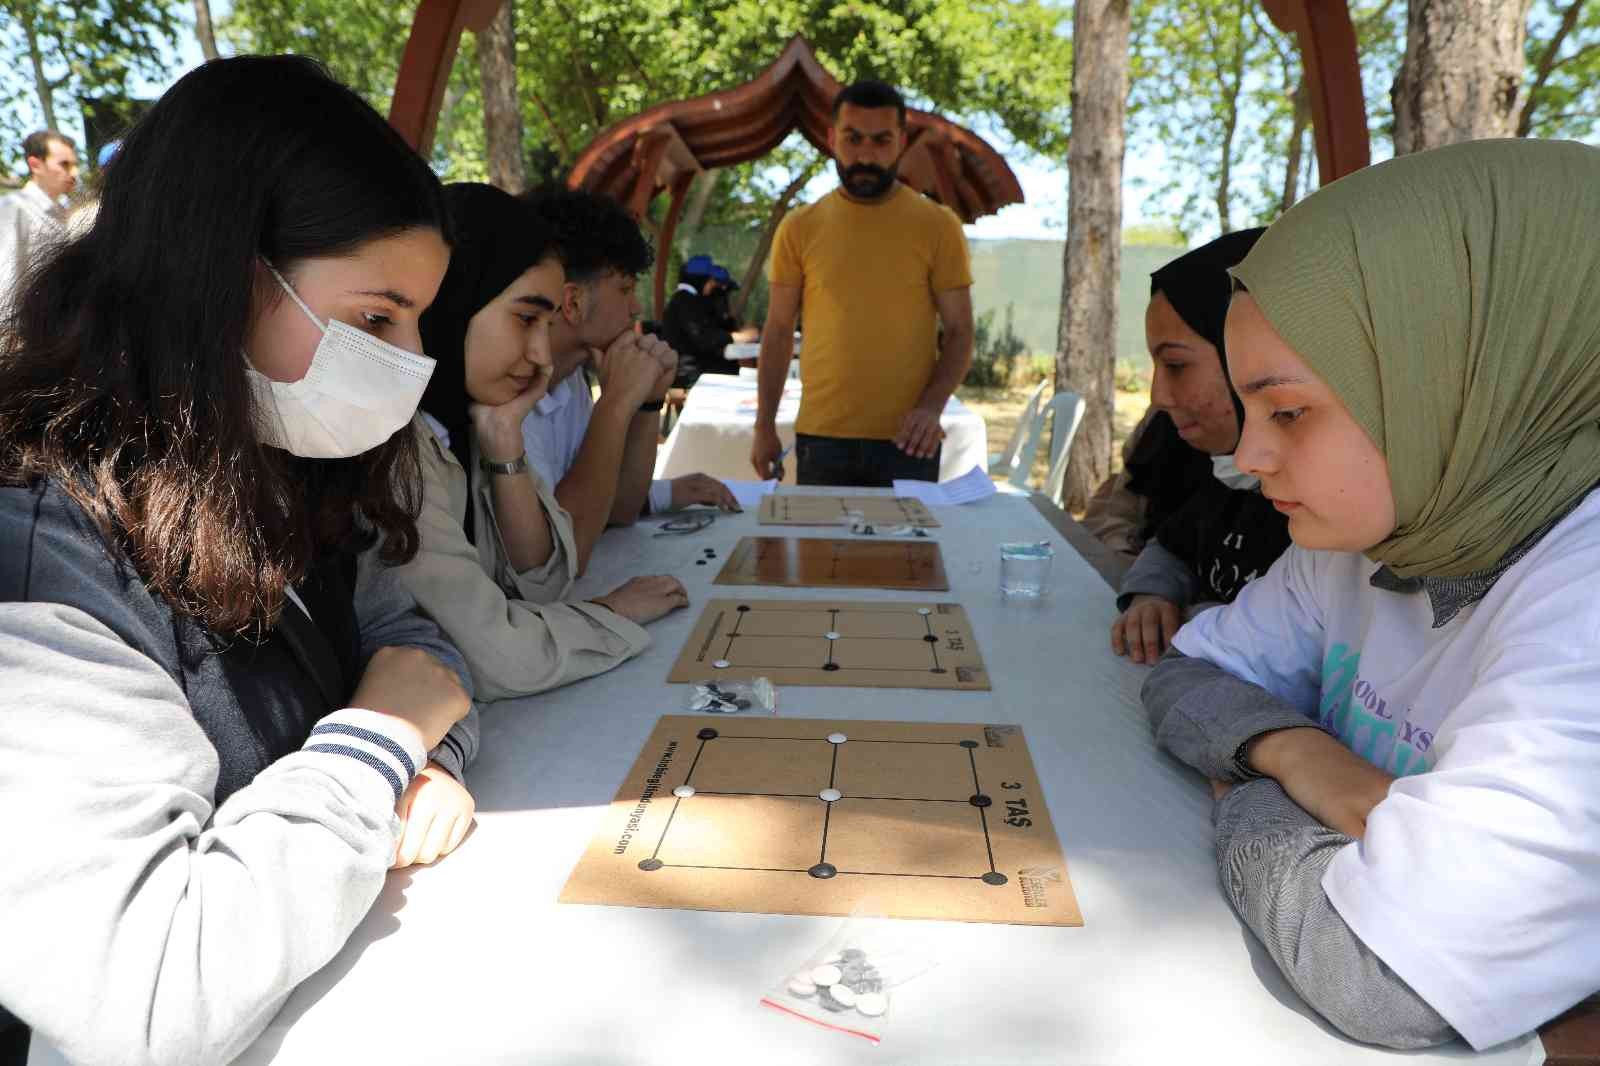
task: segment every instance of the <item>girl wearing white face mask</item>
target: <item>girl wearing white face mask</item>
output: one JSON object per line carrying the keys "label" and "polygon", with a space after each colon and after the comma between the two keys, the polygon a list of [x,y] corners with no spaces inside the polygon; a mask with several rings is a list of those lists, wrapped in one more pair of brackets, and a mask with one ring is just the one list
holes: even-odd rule
{"label": "girl wearing white face mask", "polygon": [[418,462],[408,422],[433,366],[421,354],[417,323],[447,268],[448,232],[438,180],[374,111],[308,59],[249,57],[206,63],[176,84],[126,139],[93,228],[39,268],[19,292],[0,353],[0,692],[0,806],[9,852],[0,869],[0,1050],[34,1037],[56,1045],[73,1061],[228,1062],[246,1047],[296,985],[338,951],[375,897],[396,854],[428,860],[457,843],[467,824],[429,817],[471,753],[469,681],[459,654],[415,606],[389,567],[415,554]]}
{"label": "girl wearing white face mask", "polygon": [[1231,285],[1226,270],[1246,254],[1263,231],[1256,229],[1227,234],[1168,263],[1152,275],[1152,296],[1146,316],[1147,339],[1153,363],[1152,405],[1171,426],[1147,429],[1146,433],[1177,432],[1161,456],[1141,456],[1142,467],[1129,485],[1170,482],[1172,470],[1151,469],[1161,464],[1186,470],[1209,456],[1209,474],[1202,473],[1161,518],[1119,586],[1117,604],[1122,613],[1111,628],[1111,650],[1143,664],[1156,662],[1187,615],[1203,606],[1231,602],[1245,585],[1264,573],[1289,545],[1286,521],[1258,491],[1255,479],[1239,473],[1232,456],[1240,435],[1242,409],[1227,380],[1222,331]]}

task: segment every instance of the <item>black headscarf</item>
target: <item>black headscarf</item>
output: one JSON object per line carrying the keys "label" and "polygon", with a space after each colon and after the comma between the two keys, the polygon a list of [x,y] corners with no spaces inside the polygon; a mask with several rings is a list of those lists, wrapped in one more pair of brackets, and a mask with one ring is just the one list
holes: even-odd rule
{"label": "black headscarf", "polygon": [[[1241,262],[1265,230],[1264,226],[1227,234],[1166,264],[1151,275],[1151,295],[1164,294],[1179,316],[1187,325],[1216,349],[1227,381],[1224,336],[1224,325],[1232,291],[1232,280],[1227,270]],[[1237,416],[1243,424],[1243,406],[1229,384]]]}
{"label": "black headscarf", "polygon": [[[442,424],[450,436],[450,448],[471,477],[471,432],[468,409],[471,400],[466,391],[464,343],[470,319],[524,272],[557,252],[553,233],[529,203],[492,186],[478,183],[458,183],[445,186],[445,198],[457,233],[448,269],[437,295],[419,322],[424,354],[438,363],[424,392],[419,408]],[[473,509],[470,502],[462,522],[471,541]]]}
{"label": "black headscarf", "polygon": [[[1186,497],[1152,527],[1154,540],[1188,565],[1196,579],[1196,599],[1231,602],[1247,582],[1265,573],[1290,543],[1286,520],[1257,489],[1233,489],[1212,476],[1210,456],[1182,441],[1163,413],[1176,447],[1167,461],[1199,475]],[[1179,257],[1152,274],[1152,294],[1162,292],[1185,323],[1217,350],[1226,382],[1227,368],[1223,329],[1233,286],[1227,270],[1241,261],[1265,230],[1258,228],[1229,234]],[[1243,426],[1243,406],[1230,382],[1229,387],[1239,425]]]}
{"label": "black headscarf", "polygon": [[[1227,270],[1241,261],[1265,229],[1256,228],[1224,235],[1165,264],[1151,275],[1151,295],[1163,294],[1183,321],[1216,349],[1227,380],[1223,327],[1233,286]],[[1158,411],[1149,421],[1127,462],[1129,489],[1150,501],[1140,539],[1146,540],[1200,488],[1213,478],[1210,456],[1184,442],[1168,414]],[[1237,417],[1243,422],[1242,403],[1229,385]]]}

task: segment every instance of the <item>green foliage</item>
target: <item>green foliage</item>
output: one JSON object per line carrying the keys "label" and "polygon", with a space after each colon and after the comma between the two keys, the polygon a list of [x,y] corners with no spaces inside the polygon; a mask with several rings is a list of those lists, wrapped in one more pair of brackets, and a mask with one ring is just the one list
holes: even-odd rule
{"label": "green foliage", "polygon": [[[393,3],[388,0],[251,0],[233,4],[230,14],[218,24],[220,43],[233,52],[299,53],[320,59],[341,79],[382,113],[387,113],[401,57],[408,37],[416,3]],[[470,47],[470,34],[463,43]]]}
{"label": "green foliage", "polygon": [[[1005,127],[1017,142],[1046,155],[1065,157],[1070,79],[1070,12],[1044,0],[913,0],[841,4],[834,0],[653,0],[508,0],[515,4],[518,83],[532,177],[559,178],[602,128],[652,105],[742,85],[772,61],[794,33],[804,32],[825,65],[844,82],[869,74],[901,85],[914,103],[966,121],[976,117]],[[223,32],[235,48],[299,51],[319,56],[382,110],[386,109],[415,3],[391,5],[381,0],[236,0]],[[720,177],[703,222],[709,226],[763,228],[778,197],[795,176],[820,169],[818,150],[796,137],[764,159],[727,169]],[[481,180],[485,169],[480,93],[472,34],[466,34],[454,65],[435,141],[434,163],[449,180]],[[731,269],[742,272],[747,257],[728,260]],[[666,204],[658,202],[652,222],[658,224]]]}
{"label": "green foliage", "polygon": [[[1020,377],[1020,384],[1027,385],[1033,385],[1042,381],[1053,380],[1055,376],[1056,364],[1054,355],[1049,353],[1033,353],[1028,356]],[[1014,373],[1014,377],[1019,376]]]}
{"label": "green foliage", "polygon": [[1600,128],[1600,4],[1589,0],[1536,0],[1529,9],[1526,51],[1529,83],[1523,119],[1526,135],[1592,140]]}
{"label": "green foliage", "polygon": [[994,325],[995,312],[991,309],[976,316],[974,324],[974,353],[971,366],[964,380],[965,385],[983,388],[1004,386],[1010,383],[1015,360],[1026,351],[1026,344],[1016,333],[1014,327],[1014,306],[1008,303],[1003,326],[997,332]]}
{"label": "green foliage", "polygon": [[1142,365],[1133,359],[1121,358],[1116,361],[1114,372],[1115,387],[1118,391],[1139,394],[1145,394],[1150,387],[1150,368],[1148,359]]}
{"label": "green foliage", "polygon": [[[53,108],[58,128],[77,139],[81,128],[80,106],[93,100],[124,101],[131,96],[135,78],[161,78],[165,73],[161,55],[181,29],[178,0],[84,0],[78,4],[55,0],[0,0],[0,136],[4,142],[0,157],[8,174],[25,173],[20,140],[45,121],[45,113]],[[41,99],[35,60],[50,100],[48,105]]]}
{"label": "green foliage", "polygon": [[[1152,200],[1165,206],[1156,213],[1187,237],[1270,222],[1283,207],[1286,186],[1302,196],[1316,185],[1315,150],[1309,123],[1299,137],[1299,168],[1287,182],[1295,120],[1294,95],[1303,75],[1297,43],[1272,25],[1256,0],[1135,0],[1133,42],[1131,47],[1130,144],[1135,151],[1161,148],[1168,162],[1164,177],[1152,190]],[[1351,8],[1358,39],[1368,114],[1374,137],[1387,142],[1392,116],[1388,93],[1404,45],[1405,5],[1394,0],[1356,0]]]}
{"label": "green foliage", "polygon": [[1137,246],[1180,247],[1185,243],[1184,234],[1169,223],[1145,223],[1123,227],[1122,233],[1122,242],[1125,247],[1130,245]]}

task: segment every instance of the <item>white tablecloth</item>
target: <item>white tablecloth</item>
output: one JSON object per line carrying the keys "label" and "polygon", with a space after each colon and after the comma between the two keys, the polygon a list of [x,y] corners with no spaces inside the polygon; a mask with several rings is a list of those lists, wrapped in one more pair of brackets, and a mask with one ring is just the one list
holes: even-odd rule
{"label": "white tablecloth", "polygon": [[[1402,1057],[1338,1038],[1302,1004],[1224,900],[1217,883],[1208,788],[1198,776],[1156,750],[1136,696],[1145,671],[1108,653],[1112,592],[1022,497],[1004,494],[964,507],[939,509],[941,541],[956,600],[966,605],[993,679],[993,693],[788,687],[780,693],[780,713],[798,717],[1021,723],[1063,846],[1086,925],[1077,929],[919,922],[938,967],[897,992],[882,1047],[814,1028],[757,1005],[760,994],[832,935],[836,919],[560,905],[556,897],[660,713],[681,713],[685,689],[663,681],[737,537],[757,532],[754,515],[723,516],[699,534],[653,539],[649,525],[605,533],[579,594],[598,595],[632,573],[661,570],[682,577],[697,605],[652,625],[652,648],[609,674],[540,697],[494,705],[485,713],[482,754],[468,776],[479,806],[478,825],[457,852],[433,867],[396,873],[347,948],[299,990],[241,1062],[420,1064],[821,1064],[1295,1064],[1435,1063],[1473,1057],[1463,1045]],[[1045,538],[1056,546],[1050,598],[1037,606],[1002,605],[997,592],[998,541]],[[1533,1036],[1476,1059],[1499,1066],[1541,1061],[1543,1047]],[[778,598],[838,597],[820,590],[770,590]],[[908,593],[861,591],[853,597],[903,599]],[[694,565],[708,545],[720,553],[712,565]]]}
{"label": "white tablecloth", "polygon": [[[749,461],[757,404],[757,382],[734,375],[706,374],[690,389],[681,416],[657,454],[656,478],[671,478],[699,472],[723,479],[751,480],[757,476]],[[951,397],[940,420],[946,434],[941,457],[940,481],[956,477],[977,466],[986,470],[988,458],[987,431],[982,417]],[[792,446],[801,390],[799,381],[789,380],[777,416],[777,432],[785,447]],[[785,461],[785,484],[794,485],[797,463],[792,452]]]}

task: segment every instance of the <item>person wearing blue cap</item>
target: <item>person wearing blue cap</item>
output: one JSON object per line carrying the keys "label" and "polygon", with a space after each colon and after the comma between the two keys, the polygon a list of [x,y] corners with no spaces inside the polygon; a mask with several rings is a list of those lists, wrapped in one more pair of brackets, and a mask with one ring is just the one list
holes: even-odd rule
{"label": "person wearing blue cap", "polygon": [[718,366],[724,358],[724,351],[730,343],[755,341],[759,335],[756,329],[742,329],[728,311],[726,291],[733,284],[731,274],[708,255],[696,254],[687,260],[680,272],[678,285],[664,311],[661,326],[662,338],[680,354],[674,388],[688,388],[704,373]]}

